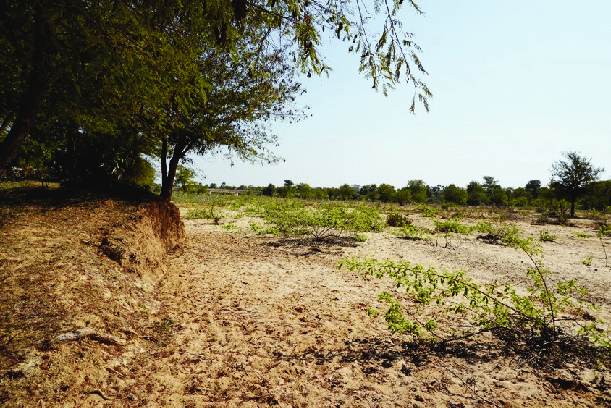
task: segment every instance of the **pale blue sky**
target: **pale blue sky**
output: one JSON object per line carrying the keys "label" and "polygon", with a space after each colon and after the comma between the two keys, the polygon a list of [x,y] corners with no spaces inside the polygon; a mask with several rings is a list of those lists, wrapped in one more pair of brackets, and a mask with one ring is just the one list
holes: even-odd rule
{"label": "pale blue sky", "polygon": [[286,179],[315,186],[338,186],[342,184],[391,184],[398,188],[405,186],[410,179],[421,179],[430,185],[467,185],[471,180],[481,181],[483,176],[493,176],[505,187],[522,187],[532,178],[548,183],[552,163],[560,159],[562,151],[577,151],[605,170],[602,179],[611,179],[611,0],[585,0],[578,2],[563,0],[418,0],[426,16],[419,16],[407,9],[403,13],[404,29],[413,33],[423,52],[419,55],[430,75],[423,78],[433,93],[430,114],[419,108],[415,116],[407,112],[414,89],[406,86],[399,87],[387,97],[371,89],[371,83],[358,73],[357,57],[348,53],[346,43],[330,42],[321,48],[327,62],[334,69],[329,77],[301,79],[308,92],[298,101],[299,105],[309,105],[312,117],[296,124],[278,124],[273,127],[280,138],[280,146],[273,150],[287,161],[276,165],[254,165],[239,163],[232,167],[227,159],[207,156],[194,162],[205,176],[204,183],[265,186],[270,183],[281,186]]}

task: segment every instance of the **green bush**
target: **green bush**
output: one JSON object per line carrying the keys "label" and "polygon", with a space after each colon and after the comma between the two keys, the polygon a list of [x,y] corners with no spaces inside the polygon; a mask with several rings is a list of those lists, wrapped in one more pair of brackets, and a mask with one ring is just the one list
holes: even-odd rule
{"label": "green bush", "polygon": [[354,208],[338,203],[330,203],[320,204],[315,207],[306,206],[293,200],[276,200],[264,203],[256,209],[251,209],[251,212],[260,215],[267,223],[276,227],[281,234],[296,236],[302,235],[310,236],[316,240],[320,240],[329,235],[337,235],[348,232],[380,232],[384,227],[384,220],[381,218],[379,208],[364,205]]}
{"label": "green bush", "polygon": [[[397,288],[404,288],[407,294],[418,307],[409,309],[417,315],[421,315],[425,307],[432,304],[444,305],[447,299],[461,297],[447,311],[469,316],[483,329],[472,334],[501,329],[506,333],[511,333],[513,338],[540,344],[544,347],[560,333],[559,319],[565,327],[572,322],[575,335],[588,337],[596,344],[611,350],[609,335],[598,328],[595,323],[584,323],[582,317],[588,313],[583,308],[596,308],[580,300],[587,296],[585,289],[578,287],[574,281],[562,282],[551,288],[544,277],[551,272],[543,268],[535,256],[541,252],[540,246],[531,239],[524,239],[514,236],[511,247],[522,249],[530,258],[534,267],[528,268],[526,274],[531,283],[527,294],[520,294],[508,284],[500,285],[496,283],[484,285],[474,283],[463,270],[453,272],[439,271],[431,267],[427,269],[419,264],[414,266],[407,262],[347,259],[340,261],[339,267],[355,271],[365,278],[382,278],[387,276],[394,280]],[[417,317],[409,319],[403,314],[400,303],[388,292],[382,292],[377,299],[387,301],[388,307],[384,317],[391,332],[412,334],[422,340],[437,341],[439,324],[432,318],[423,323]],[[375,315],[375,309],[368,308],[368,315]],[[559,312],[567,312],[561,319],[557,318]],[[449,341],[452,337],[441,340]]]}
{"label": "green bush", "polygon": [[391,212],[387,217],[387,225],[391,227],[402,227],[408,224],[410,224],[410,220],[407,217],[400,213],[395,211],[396,212]]}
{"label": "green bush", "polygon": [[423,216],[433,219],[437,216],[437,209],[434,208],[426,205],[420,205],[419,208],[420,209]]}
{"label": "green bush", "polygon": [[498,226],[493,225],[487,221],[481,221],[477,224],[476,228],[479,233],[484,234],[477,237],[486,240],[490,242],[501,242],[509,245],[520,232],[519,228],[514,225],[510,224],[506,224]]}
{"label": "green bush", "polygon": [[431,239],[427,234],[426,236],[427,230],[415,226],[410,224],[404,226],[397,235],[403,238],[410,240],[423,240],[427,241]]}
{"label": "green bush", "polygon": [[434,220],[435,227],[438,232],[445,233],[469,234],[476,228],[471,226],[467,226],[461,223],[457,220],[448,220],[444,221],[438,220]]}
{"label": "green bush", "polygon": [[557,236],[551,234],[547,231],[541,231],[539,235],[539,239],[544,242],[555,242],[557,238]]}

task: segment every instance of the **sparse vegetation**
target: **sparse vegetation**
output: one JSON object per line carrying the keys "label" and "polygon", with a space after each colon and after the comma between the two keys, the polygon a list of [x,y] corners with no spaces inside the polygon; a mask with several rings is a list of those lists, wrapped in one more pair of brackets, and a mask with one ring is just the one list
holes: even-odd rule
{"label": "sparse vegetation", "polygon": [[540,241],[547,242],[554,242],[557,240],[557,236],[551,234],[547,231],[541,231],[539,235],[539,237]]}
{"label": "sparse vegetation", "polygon": [[[542,404],[558,394],[547,391],[555,373],[570,369],[577,375],[597,367],[591,380],[576,380],[577,387],[562,392],[579,402],[594,396],[604,403],[611,399],[604,391],[611,361],[606,327],[599,317],[609,309],[606,302],[599,311],[586,303],[609,297],[602,289],[589,285],[590,295],[582,291],[567,270],[550,273],[533,256],[526,274],[530,285],[505,285],[505,281],[520,282],[504,256],[493,259],[489,254],[511,249],[490,247],[471,237],[462,237],[461,251],[442,250],[427,243],[438,220],[454,232],[475,227],[480,236],[492,236],[496,243],[519,248],[513,261],[538,248],[534,239],[522,237],[521,228],[536,238],[541,230],[516,217],[499,224],[497,215],[505,209],[449,208],[431,219],[411,204],[400,208],[412,223],[382,233],[387,221],[379,213],[391,213],[394,205],[305,201],[252,196],[226,197],[180,195],[184,212],[210,211],[224,220],[224,225],[185,219],[190,241],[179,247],[169,246],[172,262],[161,264],[149,234],[134,242],[134,236],[157,224],[108,199],[86,204],[24,206],[24,199],[2,207],[11,217],[0,229],[1,277],[0,348],[0,401],[45,401],[51,405],[69,398],[80,403],[125,405],[133,401],[170,405],[167,385],[175,388],[187,407],[203,402],[224,406],[228,401],[251,402],[243,387],[257,386],[270,400],[257,400],[258,405],[317,401],[323,406],[357,406],[364,400],[377,399],[381,405],[406,405],[418,395],[432,407],[448,399],[446,390],[429,389],[431,374],[448,384],[477,375],[470,384],[492,390],[494,401],[526,401],[515,395],[516,387],[498,388],[499,379],[487,375],[502,364],[505,375],[520,376],[543,391],[528,401]],[[347,252],[416,260],[442,257],[452,271],[400,261],[353,261],[372,269],[367,281],[331,266]],[[338,219],[338,226],[316,241],[310,217]],[[467,405],[484,394],[470,391],[461,395],[459,382],[448,401]],[[466,266],[486,272],[458,270],[466,248],[473,246],[486,255],[469,254]],[[559,240],[558,245],[574,245],[596,251],[598,241]],[[581,248],[571,267],[589,270],[580,263],[586,250]],[[314,379],[289,389],[280,384],[293,384],[300,378]],[[458,220],[477,219],[477,227]],[[607,243],[606,229],[599,231],[602,242]],[[493,269],[495,282],[484,278]],[[605,279],[606,274],[594,273],[591,278]],[[13,261],[32,259],[27,266]],[[392,279],[368,279],[381,274]],[[98,221],[104,220],[104,231],[99,230]],[[287,218],[275,223],[276,214]],[[370,295],[381,292],[378,302]],[[558,254],[545,255],[551,262]]]}
{"label": "sparse vegetation", "polygon": [[387,276],[393,280],[398,288],[404,288],[417,307],[414,318],[408,319],[402,311],[401,303],[389,292],[381,292],[378,299],[388,302],[388,310],[383,314],[391,333],[411,334],[430,341],[450,341],[455,338],[444,333],[435,319],[429,318],[423,323],[418,316],[422,314],[424,307],[434,304],[443,305],[451,298],[463,298],[448,307],[447,311],[471,316],[475,323],[483,329],[471,334],[486,331],[502,331],[515,339],[520,338],[531,343],[535,347],[544,347],[547,342],[556,339],[560,331],[559,321],[573,323],[572,335],[586,335],[599,346],[611,350],[611,342],[608,334],[600,331],[596,325],[583,320],[582,316],[588,315],[584,308],[596,308],[583,301],[588,293],[572,280],[558,283],[554,291],[550,288],[545,276],[550,273],[535,256],[542,251],[533,240],[514,237],[509,246],[523,250],[531,259],[533,267],[527,269],[526,274],[531,281],[527,295],[521,295],[511,285],[499,283],[480,285],[467,278],[464,269],[453,272],[439,271],[432,267],[426,268],[419,264],[413,266],[407,261],[396,262],[388,261],[347,259],[341,260],[338,267],[358,272],[362,276],[380,278]]}

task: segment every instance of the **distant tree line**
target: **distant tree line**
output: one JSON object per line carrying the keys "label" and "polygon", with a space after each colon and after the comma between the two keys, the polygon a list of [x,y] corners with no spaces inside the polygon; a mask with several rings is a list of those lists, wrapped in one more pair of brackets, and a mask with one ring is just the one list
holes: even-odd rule
{"label": "distant tree line", "polygon": [[279,187],[270,184],[266,187],[259,189],[263,195],[293,198],[328,200],[354,200],[389,203],[393,202],[402,205],[409,203],[432,203],[475,206],[546,207],[568,205],[573,216],[576,207],[586,210],[611,211],[611,180],[599,181],[598,176],[604,169],[596,168],[586,159],[573,152],[564,153],[565,159],[554,163],[552,170],[552,179],[547,186],[543,186],[540,180],[531,180],[522,188],[503,187],[492,176],[483,176],[483,182],[472,181],[465,188],[454,184],[429,186],[422,180],[409,180],[406,186],[398,189],[394,186],[387,184],[358,186],[345,184],[339,187],[312,187],[304,183],[296,185],[290,180],[285,180],[284,185]]}
{"label": "distant tree line", "polygon": [[[429,186],[422,180],[409,180],[407,186],[398,189],[394,186],[387,184],[358,186],[345,184],[338,187],[312,187],[305,183],[294,185],[290,183],[277,187],[271,184],[265,187],[249,187],[253,190],[268,196],[321,200],[363,201],[404,204],[410,203],[421,204],[445,204],[475,206],[532,207],[545,207],[558,204],[564,199],[569,207],[571,203],[558,185],[553,183],[543,187],[540,180],[530,180],[523,188],[501,187],[493,177],[485,176],[483,182],[472,181],[465,187],[456,186],[456,184]],[[576,202],[576,206],[582,209],[611,210],[611,180],[591,182]]]}

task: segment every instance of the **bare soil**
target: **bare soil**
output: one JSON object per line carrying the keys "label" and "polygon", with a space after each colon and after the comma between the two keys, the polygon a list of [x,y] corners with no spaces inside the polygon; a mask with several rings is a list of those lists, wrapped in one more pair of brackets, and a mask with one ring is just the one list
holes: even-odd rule
{"label": "bare soil", "polygon": [[[319,245],[225,230],[207,220],[180,220],[174,205],[152,201],[142,204],[136,201],[43,190],[25,193],[20,190],[1,198],[0,259],[0,402],[5,406],[203,406],[297,406],[346,407],[435,406],[460,407],[483,406],[611,406],[610,359],[589,349],[586,344],[566,339],[534,353],[527,343],[506,341],[495,332],[437,345],[422,344],[410,336],[390,335],[382,317],[370,318],[365,312],[368,305],[384,311],[384,305],[376,300],[379,292],[394,289],[391,281],[366,280],[336,266],[339,259],[349,257],[403,260],[448,270],[465,269],[476,280],[506,282],[521,286],[529,259],[519,251],[477,240],[475,235],[421,242],[401,239],[387,232],[369,234],[366,243],[347,239]],[[609,318],[611,274],[590,220],[576,220],[577,227],[535,226],[527,219],[513,220],[525,233],[537,237],[543,229],[557,236],[557,241],[543,244],[545,265],[554,271],[551,280],[578,279],[601,307],[594,317]],[[462,329],[469,324],[434,308],[428,311],[451,328]],[[415,223],[425,226],[428,220],[411,215]],[[590,254],[593,260],[590,267],[581,262]],[[589,238],[577,238],[576,232],[588,234]],[[406,298],[407,314],[412,312]]]}

